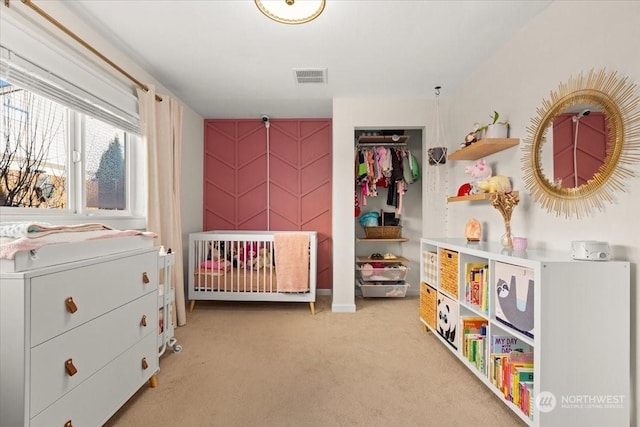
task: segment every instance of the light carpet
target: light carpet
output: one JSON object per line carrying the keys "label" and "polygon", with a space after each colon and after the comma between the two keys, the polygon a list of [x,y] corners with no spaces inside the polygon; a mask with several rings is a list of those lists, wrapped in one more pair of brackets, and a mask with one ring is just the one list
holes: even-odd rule
{"label": "light carpet", "polygon": [[419,297],[356,299],[357,313],[332,313],[330,296],[318,296],[316,314],[311,316],[308,303],[197,302],[194,311],[188,314],[186,326],[176,329],[175,335],[183,350],[177,354],[169,350],[161,357],[157,388],[143,387],[104,425],[110,427],[118,426],[315,427],[334,426],[517,427],[526,425],[455,357],[438,338],[425,331],[419,319]]}

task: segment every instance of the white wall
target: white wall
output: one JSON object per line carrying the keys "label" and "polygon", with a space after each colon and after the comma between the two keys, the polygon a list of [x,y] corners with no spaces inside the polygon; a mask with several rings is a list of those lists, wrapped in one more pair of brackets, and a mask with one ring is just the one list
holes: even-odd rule
{"label": "white wall", "polygon": [[[189,106],[183,105],[183,165],[182,216],[184,249],[186,254],[189,232],[202,230],[202,175],[203,164],[202,160],[203,144],[203,118],[191,110]],[[116,64],[138,80],[147,85],[154,85],[158,94],[173,96],[163,85],[140,67],[136,62],[108,43],[94,31],[88,22],[78,18],[64,6],[64,2],[52,0],[40,5],[44,10]],[[57,38],[61,44],[66,44],[69,51],[75,51],[77,55],[86,58],[88,63],[94,64],[96,68],[103,71],[105,75],[112,77],[113,81],[131,89],[131,94],[136,93],[134,84],[86,49],[39,16],[26,6],[17,2],[12,2],[10,7],[1,6],[1,13],[19,22],[28,23],[27,28],[32,28],[36,34],[49,33],[47,39]],[[137,228],[145,226],[126,218],[100,220],[117,228]],[[67,220],[56,218],[55,223],[79,223],[77,218]],[[3,37],[13,37],[9,32],[2,32],[3,42],[11,42]],[[39,58],[30,58],[37,63]]]}
{"label": "white wall", "polygon": [[[526,128],[545,99],[572,75],[603,67],[630,77],[631,82],[640,83],[640,1],[556,1],[509,42],[506,47],[479,67],[475,75],[448,100],[450,111],[447,128],[456,138],[449,150],[456,149],[457,145],[472,128],[474,122],[485,122],[495,109],[511,123],[511,136],[523,139],[527,137]],[[615,193],[616,203],[607,205],[604,211],[587,218],[578,220],[558,217],[535,204],[524,188],[521,167],[521,148],[507,150],[487,158],[497,173],[511,177],[515,188],[520,190],[520,203],[514,210],[512,225],[514,234],[528,237],[531,246],[541,246],[569,251],[571,241],[590,239],[607,241],[611,245],[614,258],[632,262],[632,362],[636,386],[635,407],[639,406],[637,374],[640,370],[640,354],[637,347],[640,342],[640,300],[638,267],[640,263],[640,229],[637,218],[640,207],[640,178],[636,177],[625,182],[625,192]],[[486,225],[488,240],[498,240],[504,231],[500,213],[485,203],[451,203],[448,209],[448,236],[462,236],[467,218],[476,217]],[[451,162],[448,166],[451,179],[449,191],[453,195],[460,184],[468,180],[462,169],[471,162]],[[616,343],[607,343],[604,336],[602,345],[611,345],[614,352]],[[640,165],[635,165],[634,170],[640,176]],[[607,292],[607,283],[602,283],[602,291]],[[635,413],[636,425],[640,425],[639,416]],[[602,369],[616,369],[612,366]]]}

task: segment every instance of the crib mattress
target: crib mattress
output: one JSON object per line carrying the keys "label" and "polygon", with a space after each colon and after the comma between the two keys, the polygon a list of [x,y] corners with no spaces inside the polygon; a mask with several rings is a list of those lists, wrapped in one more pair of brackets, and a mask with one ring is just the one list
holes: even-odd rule
{"label": "crib mattress", "polygon": [[248,270],[235,268],[228,271],[217,272],[210,269],[204,269],[202,268],[194,272],[194,290],[201,292],[213,291],[222,292],[257,292],[274,293],[278,292],[277,285],[277,275],[275,269]]}
{"label": "crib mattress", "polygon": [[218,272],[210,269],[200,269],[194,273],[194,287],[196,291],[214,291],[237,292],[277,292],[277,276],[274,269],[249,270],[234,268],[227,271]]}

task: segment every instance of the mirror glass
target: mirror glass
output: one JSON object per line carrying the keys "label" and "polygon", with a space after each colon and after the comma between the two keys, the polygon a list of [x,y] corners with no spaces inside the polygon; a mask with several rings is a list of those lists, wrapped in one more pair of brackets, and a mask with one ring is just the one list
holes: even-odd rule
{"label": "mirror glass", "polygon": [[613,193],[617,190],[622,190],[624,179],[635,175],[632,165],[640,160],[640,134],[637,87],[626,78],[618,78],[617,73],[608,73],[604,70],[597,71],[591,70],[587,76],[581,74],[560,85],[538,109],[538,115],[532,119],[528,131],[528,137],[522,147],[525,152],[523,159],[524,183],[536,201],[549,211],[554,211],[557,215],[580,217],[593,212],[594,208],[602,210],[605,202],[614,202]]}
{"label": "mirror glass", "polygon": [[542,147],[540,161],[546,180],[552,184],[564,188],[577,188],[591,180],[605,163],[607,143],[610,137],[607,118],[598,105],[583,105],[571,107],[558,114],[546,131],[546,142]]}

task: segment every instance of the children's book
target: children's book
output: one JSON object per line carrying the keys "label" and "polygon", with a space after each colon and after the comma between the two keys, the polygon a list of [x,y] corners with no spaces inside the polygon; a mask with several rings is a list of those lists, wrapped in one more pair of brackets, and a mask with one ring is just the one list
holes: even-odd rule
{"label": "children's book", "polygon": [[[469,356],[468,349],[469,345],[468,340],[477,340],[477,336],[482,335],[486,335],[486,332],[488,324],[488,320],[484,318],[480,317],[467,316],[467,317],[460,317],[460,329],[462,332],[462,356]],[[470,359],[468,360],[472,361],[474,360]]]}
{"label": "children's book", "polygon": [[482,263],[474,263],[470,262],[465,264],[465,298],[466,302],[480,307],[482,304],[484,285],[486,278],[485,270],[486,264]]}
{"label": "children's book", "polygon": [[510,353],[511,351],[526,352],[532,352],[533,350],[532,346],[524,342],[519,338],[509,335],[491,335],[491,353]]}
{"label": "children's book", "polygon": [[511,394],[512,400],[514,404],[519,405],[520,401],[520,392],[521,388],[520,386],[521,382],[533,382],[533,367],[521,366],[516,366],[512,368],[511,389]]}

